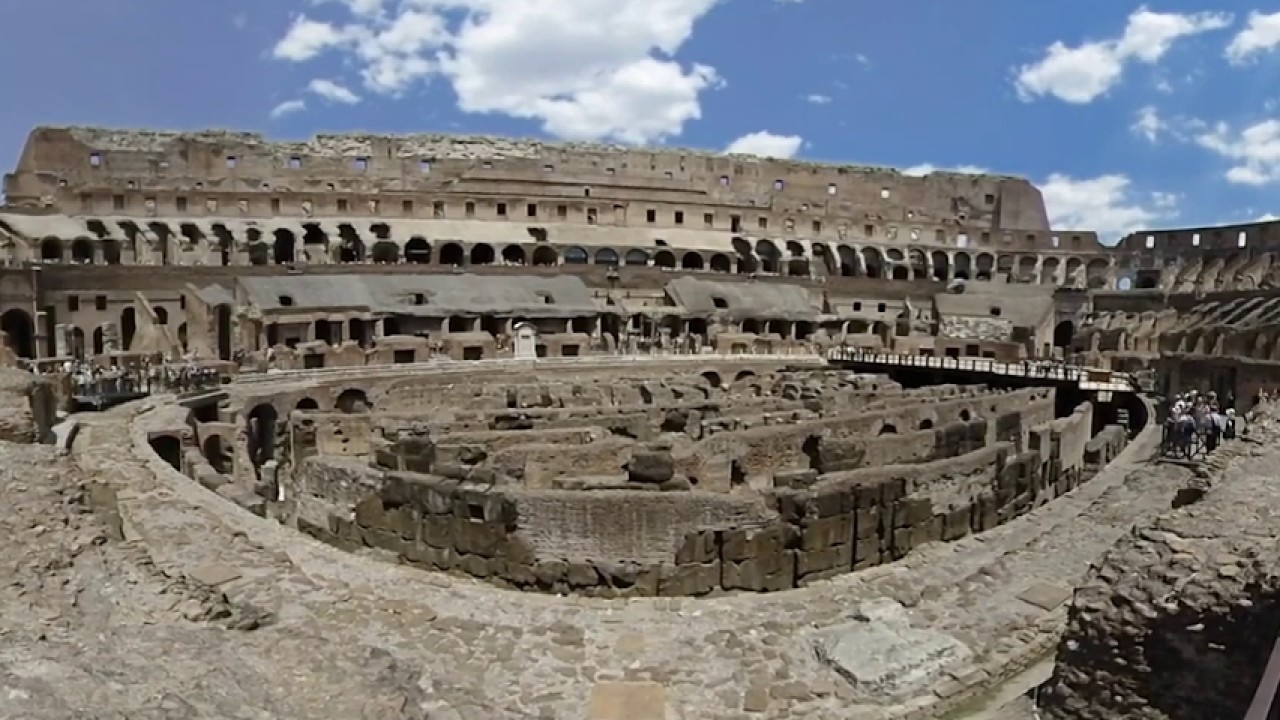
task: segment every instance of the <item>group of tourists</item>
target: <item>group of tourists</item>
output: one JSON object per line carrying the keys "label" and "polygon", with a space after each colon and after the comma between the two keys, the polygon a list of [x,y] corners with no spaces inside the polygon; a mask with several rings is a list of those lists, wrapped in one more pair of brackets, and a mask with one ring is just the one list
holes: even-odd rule
{"label": "group of tourists", "polygon": [[1241,422],[1230,402],[1220,402],[1216,392],[1201,393],[1194,390],[1174,397],[1165,421],[1164,444],[1166,453],[1182,454],[1189,457],[1197,454],[1213,452],[1225,440],[1235,439],[1239,431]]}
{"label": "group of tourists", "polygon": [[60,373],[70,378],[73,396],[103,396],[108,397],[169,392],[180,393],[216,386],[221,382],[216,368],[200,366],[191,356],[177,360],[167,356],[154,360],[144,357],[138,365],[116,365],[104,366],[90,360],[69,360],[58,366],[46,368],[46,373]]}

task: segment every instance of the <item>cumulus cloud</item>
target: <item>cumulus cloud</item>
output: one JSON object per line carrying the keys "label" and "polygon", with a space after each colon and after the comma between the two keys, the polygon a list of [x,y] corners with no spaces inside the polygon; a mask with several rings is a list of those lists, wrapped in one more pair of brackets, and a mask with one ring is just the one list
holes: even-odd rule
{"label": "cumulus cloud", "polygon": [[1158,110],[1153,106],[1146,106],[1139,110],[1131,127],[1132,131],[1152,143],[1158,142],[1160,136],[1169,130],[1165,121],[1161,118]]}
{"label": "cumulus cloud", "polygon": [[987,174],[990,172],[982,167],[971,165],[964,165],[953,167],[940,167],[928,163],[918,164],[901,170],[902,174],[910,176],[924,176],[934,172],[945,172],[967,174]]}
{"label": "cumulus cloud", "polygon": [[1232,65],[1243,65],[1263,54],[1280,48],[1280,12],[1269,14],[1252,12],[1248,17],[1245,27],[1233,37],[1226,49],[1225,56]]}
{"label": "cumulus cloud", "polygon": [[329,54],[351,62],[367,92],[396,98],[419,84],[440,76],[451,84],[461,110],[474,113],[495,113],[539,121],[547,133],[570,139],[610,139],[632,143],[654,142],[680,133],[687,122],[701,117],[700,94],[723,83],[714,68],[700,64],[683,65],[671,58],[692,37],[694,26],[718,0],[402,0],[393,8],[381,0],[329,0],[346,7],[351,19],[345,23],[323,22],[304,15],[295,17],[272,53],[279,60],[300,64]]}
{"label": "cumulus cloud", "polygon": [[829,104],[833,99],[828,95],[813,93],[815,94],[810,94],[805,97],[806,101],[813,104],[822,105]]}
{"label": "cumulus cloud", "polygon": [[1078,179],[1062,174],[1052,174],[1040,186],[1047,208],[1051,227],[1063,229],[1084,229],[1097,231],[1101,239],[1115,241],[1128,233],[1177,216],[1178,196],[1167,193],[1153,193],[1146,195],[1134,192],[1129,177],[1119,174],[1109,174],[1090,179]]}
{"label": "cumulus cloud", "polygon": [[1265,185],[1280,181],[1280,120],[1269,119],[1235,130],[1226,123],[1219,123],[1196,137],[1196,142],[1201,146],[1230,161],[1231,165],[1223,176],[1233,184],[1256,186]]}
{"label": "cumulus cloud", "polygon": [[306,104],[304,100],[297,99],[282,102],[274,107],[270,112],[270,118],[277,119],[306,110]]}
{"label": "cumulus cloud", "polygon": [[1233,18],[1228,13],[1158,13],[1141,6],[1130,15],[1122,35],[1116,38],[1087,42],[1071,48],[1059,40],[1050,45],[1040,61],[1016,69],[1015,88],[1024,102],[1050,95],[1071,104],[1086,104],[1105,94],[1120,81],[1127,65],[1134,62],[1156,64],[1179,39],[1229,27]]}
{"label": "cumulus cloud", "polygon": [[308,86],[308,91],[324,99],[335,103],[352,105],[360,102],[360,97],[344,86],[331,80],[323,79],[313,79]]}
{"label": "cumulus cloud", "polygon": [[803,138],[799,136],[777,135],[764,130],[739,137],[728,145],[725,152],[731,154],[744,154],[765,157],[785,159],[792,158],[803,145]]}

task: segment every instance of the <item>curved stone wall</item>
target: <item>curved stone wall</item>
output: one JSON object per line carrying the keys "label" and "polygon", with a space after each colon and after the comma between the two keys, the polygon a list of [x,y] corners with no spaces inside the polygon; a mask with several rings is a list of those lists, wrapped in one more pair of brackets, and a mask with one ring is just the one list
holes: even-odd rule
{"label": "curved stone wall", "polygon": [[362,387],[351,377],[325,388],[299,381],[232,386],[237,403],[228,417],[167,434],[183,453],[158,444],[163,425],[184,425],[178,415],[151,418],[153,447],[199,482],[258,514],[273,517],[337,546],[383,550],[412,565],[463,573],[522,590],[607,596],[702,595],[733,591],[779,591],[900,559],[922,544],[957,539],[994,528],[1072,489],[1119,452],[1127,437],[1118,425],[1093,438],[1093,408],[1086,403],[1068,418],[1054,419],[1054,391],[1040,388],[998,392],[975,386],[943,386],[906,390],[885,378],[821,370],[793,371],[726,365],[697,373],[654,367],[620,375],[606,368],[572,377],[544,370],[518,382],[496,375],[390,378]]}

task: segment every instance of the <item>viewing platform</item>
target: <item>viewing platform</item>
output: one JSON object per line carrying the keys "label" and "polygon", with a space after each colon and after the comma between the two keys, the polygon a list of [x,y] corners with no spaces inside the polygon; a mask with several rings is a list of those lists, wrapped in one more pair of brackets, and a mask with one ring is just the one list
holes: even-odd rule
{"label": "viewing platform", "polygon": [[976,357],[933,357],[929,356],[879,353],[855,348],[839,347],[830,349],[827,354],[828,361],[835,364],[884,373],[889,368],[907,368],[1013,378],[1076,386],[1082,391],[1099,394],[1099,399],[1108,400],[1108,393],[1140,393],[1142,388],[1130,374],[1110,370],[1084,367],[1057,362],[1031,360],[1011,363]]}

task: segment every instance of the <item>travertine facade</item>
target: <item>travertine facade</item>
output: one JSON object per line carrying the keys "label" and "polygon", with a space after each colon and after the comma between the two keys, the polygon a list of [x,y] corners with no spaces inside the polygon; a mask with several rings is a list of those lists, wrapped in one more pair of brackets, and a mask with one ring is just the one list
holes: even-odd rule
{"label": "travertine facade", "polygon": [[[213,132],[188,134],[42,127],[33,132],[5,188],[8,204],[0,216],[1,251],[13,269],[0,283],[10,344],[27,357],[191,350],[226,360],[280,346],[280,363],[343,365],[388,361],[368,355],[375,344],[399,358],[512,356],[521,322],[536,331],[535,351],[545,355],[648,351],[754,351],[839,342],[909,351],[993,353],[1007,358],[1052,355],[1070,336],[1046,302],[1058,287],[1114,287],[1117,262],[1092,233],[1049,229],[1039,190],[1018,178],[938,173],[918,178],[883,169],[719,156],[705,153],[445,136],[322,136],[305,143],[276,143],[255,135]],[[1006,311],[996,302],[951,311],[955,320],[939,333],[938,282],[1026,285],[1038,311],[992,322],[976,321]],[[537,306],[461,302],[448,283],[467,285],[474,298],[520,287]],[[539,287],[547,273],[581,282],[558,293]],[[446,308],[432,305],[440,292],[456,300]],[[359,349],[345,354],[331,352],[349,340]]]}

